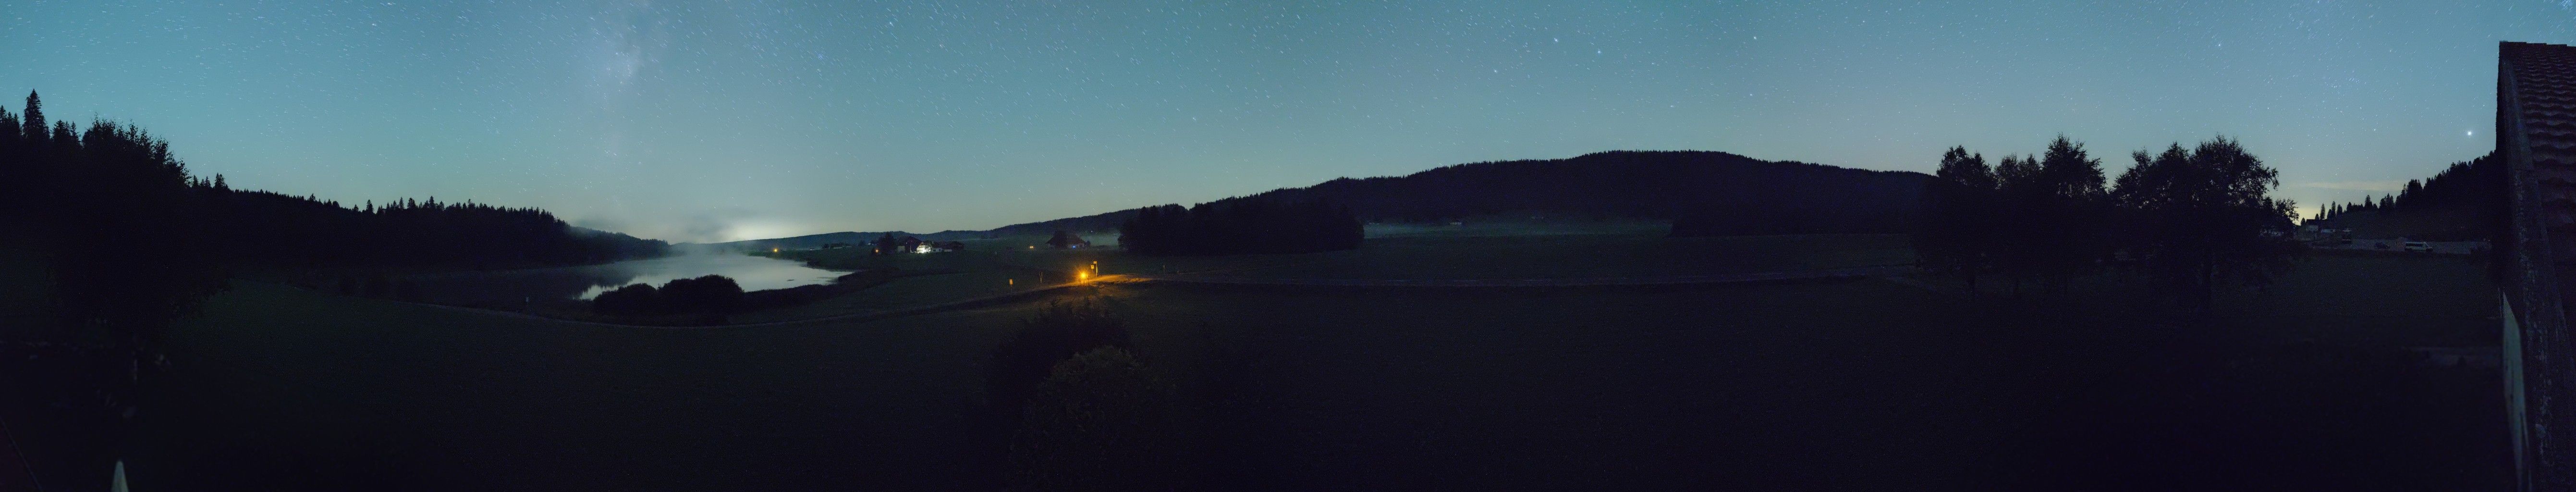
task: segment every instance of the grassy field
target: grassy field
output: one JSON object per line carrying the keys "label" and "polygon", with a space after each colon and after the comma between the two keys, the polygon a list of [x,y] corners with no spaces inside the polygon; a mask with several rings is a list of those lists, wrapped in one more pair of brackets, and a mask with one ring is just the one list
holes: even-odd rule
{"label": "grassy field", "polygon": [[255,283],[214,299],[205,317],[184,324],[177,334],[176,377],[157,389],[162,398],[143,416],[148,436],[134,473],[139,489],[679,490],[824,488],[934,488],[957,481],[967,428],[961,417],[981,392],[977,366],[1018,308],[943,313],[863,324],[732,330],[676,330],[601,328],[327,295]]}
{"label": "grassy field", "polygon": [[734,323],[754,323],[809,319],[850,314],[890,311],[1021,292],[1061,283],[1061,275],[1055,275],[1057,282],[1041,284],[1039,273],[1033,270],[1009,268],[996,268],[968,271],[915,275],[897,278],[879,286],[802,305],[737,314],[728,319]]}
{"label": "grassy field", "polygon": [[1458,279],[1601,277],[1732,273],[1909,264],[1914,260],[1903,235],[1829,235],[1669,238],[1653,234],[1518,235],[1417,234],[1371,238],[1358,250],[1303,254],[1155,257],[1129,254],[1112,248],[1073,250],[1028,249],[978,250],[970,246],[968,252],[893,256],[894,260],[871,259],[858,249],[791,252],[784,256],[844,268],[866,268],[877,263],[912,269],[914,264],[951,266],[963,269],[987,268],[999,264],[1067,271],[1097,262],[1103,274],[1146,274],[1189,273],[1273,278]]}
{"label": "grassy field", "polygon": [[[1143,355],[1202,399],[1204,481],[1212,487],[1305,490],[1441,488],[2076,489],[2496,489],[2508,480],[2500,384],[2494,368],[2426,366],[2406,346],[2494,346],[2491,291],[2470,264],[2444,258],[2316,258],[2278,287],[2229,297],[2230,322],[2184,329],[2120,315],[2005,301],[1972,302],[1938,288],[1880,280],[1732,285],[1671,289],[1306,289],[1164,286],[1090,288],[1129,320]],[[177,372],[144,416],[149,438],[135,468],[140,488],[653,489],[942,488],[988,476],[974,421],[983,360],[1033,302],[868,322],[709,330],[614,329],[512,319],[252,284],[219,297],[178,332]],[[980,262],[964,255],[903,261]]]}
{"label": "grassy field", "polygon": [[[1479,228],[1435,228],[1374,238],[1359,250],[1306,254],[1152,257],[1129,254],[1113,248],[1072,250],[1009,247],[1044,238],[1022,237],[970,241],[964,252],[871,256],[861,247],[754,254],[804,261],[821,267],[850,270],[895,268],[908,272],[940,272],[907,277],[882,285],[804,305],[738,314],[729,318],[736,323],[783,321],[892,310],[999,295],[1064,283],[1068,274],[1095,264],[1103,274],[1156,274],[1169,272],[1268,278],[1398,279],[1523,279],[1679,275],[1821,269],[1910,263],[1912,256],[1902,235],[1831,235],[1710,238],[1667,238],[1642,232],[1634,223],[1606,222],[1540,226],[1499,222]],[[1572,235],[1532,235],[1552,231],[1597,232]]]}

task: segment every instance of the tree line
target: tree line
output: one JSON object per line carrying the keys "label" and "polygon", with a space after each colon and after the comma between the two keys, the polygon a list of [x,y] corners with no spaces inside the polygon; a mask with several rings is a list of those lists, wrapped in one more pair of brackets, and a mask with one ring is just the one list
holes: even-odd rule
{"label": "tree line", "polygon": [[48,247],[64,250],[134,249],[134,255],[207,255],[210,261],[266,267],[365,268],[395,266],[444,266],[479,268],[594,263],[661,254],[667,243],[573,227],[544,210],[406,198],[352,206],[308,196],[231,188],[223,176],[192,177],[163,142],[130,125],[102,121],[75,135],[70,121],[46,121],[38,96],[31,92],[23,117],[0,109],[0,122],[13,131],[0,132],[0,183],[0,193],[8,197],[0,219],[52,242]]}
{"label": "tree line", "polygon": [[1990,166],[1984,156],[1956,146],[1944,152],[1934,179],[1924,185],[1926,221],[1913,239],[1924,268],[1961,279],[1975,293],[1979,277],[2000,274],[2016,297],[2027,283],[2062,291],[2071,279],[2116,265],[2145,276],[2194,311],[2206,313],[2217,287],[2225,283],[2262,284],[2286,270],[2298,246],[2289,238],[2293,203],[2268,196],[2279,184],[2277,173],[2231,138],[2217,137],[2187,149],[2176,142],[2160,152],[2132,152],[2133,167],[2107,182],[2100,162],[2078,143],[2061,135],[2035,156],[2008,155]]}
{"label": "tree line", "polygon": [[[540,210],[405,200],[353,209],[333,202],[262,191],[235,190],[222,176],[195,177],[165,141],[134,125],[101,119],[84,126],[47,117],[39,95],[31,91],[19,113],[0,108],[0,254],[31,255],[49,270],[55,322],[1,327],[0,336],[100,347],[95,372],[55,375],[109,395],[97,410],[112,415],[129,406],[138,381],[160,366],[159,342],[170,323],[222,289],[235,270],[361,269],[421,265],[488,266],[593,262],[658,253],[664,244],[620,235],[585,233]],[[86,429],[113,443],[116,429]]]}
{"label": "tree line", "polygon": [[2341,230],[2357,230],[2374,237],[2400,237],[2445,241],[2492,239],[2505,228],[2509,195],[2503,162],[2500,156],[2491,153],[2472,160],[2454,163],[2429,179],[2408,181],[2395,194],[2384,194],[2375,200],[2367,197],[2355,202],[2333,202],[2321,207],[2305,224]]}
{"label": "tree line", "polygon": [[1119,244],[1124,250],[1150,255],[1208,255],[1266,253],[1297,253],[1355,249],[1361,244],[1364,234],[1362,223],[1350,209],[1319,199],[1289,201],[1252,199],[1203,203],[1187,209],[1175,204],[1139,208],[1120,228]]}

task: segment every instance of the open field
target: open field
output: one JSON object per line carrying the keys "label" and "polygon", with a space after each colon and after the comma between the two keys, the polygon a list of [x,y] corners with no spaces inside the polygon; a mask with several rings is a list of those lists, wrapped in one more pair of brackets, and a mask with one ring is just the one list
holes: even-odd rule
{"label": "open field", "polygon": [[[1136,332],[1140,352],[1204,401],[1204,478],[1211,486],[1289,490],[1503,486],[1549,489],[1753,487],[1803,489],[2179,488],[2492,489],[2507,483],[2500,381],[2494,368],[2423,365],[2406,346],[2494,346],[2491,292],[2468,263],[2440,258],[2318,257],[2278,287],[2229,299],[2234,320],[2211,328],[2176,328],[2109,313],[2054,313],[2009,301],[1967,302],[1954,293],[1877,279],[1690,287],[1481,290],[1148,286],[1097,287]],[[251,284],[219,297],[177,334],[176,374],[144,416],[151,438],[137,464],[138,485],[164,490],[216,483],[289,488],[552,489],[938,488],[988,475],[968,412],[979,404],[983,359],[1034,302],[865,322],[679,331],[615,329],[496,317]]]}
{"label": "open field", "polygon": [[1438,234],[1377,237],[1355,250],[1307,254],[1150,257],[1111,249],[1047,250],[974,250],[961,253],[895,255],[891,260],[869,260],[864,251],[856,249],[792,252],[785,257],[813,260],[836,268],[866,268],[872,261],[885,261],[912,270],[914,264],[949,266],[968,270],[992,265],[989,262],[1066,271],[1097,261],[1103,274],[1180,274],[1181,273],[1269,278],[1415,279],[1618,277],[1617,276],[1720,274],[1910,264],[1913,260],[1906,238],[1901,235],[1801,235],[1801,236],[1666,238],[1649,234],[1583,234],[1583,235],[1438,235]]}
{"label": "open field", "polygon": [[334,296],[253,283],[214,300],[205,316],[180,329],[174,374],[144,417],[149,436],[135,471],[139,489],[233,488],[485,490],[665,489],[764,489],[871,484],[895,488],[933,487],[955,481],[964,439],[963,414],[981,389],[977,365],[1019,308],[943,313],[863,324],[735,330],[644,330],[587,326]]}
{"label": "open field", "polygon": [[851,314],[891,311],[1028,291],[1063,283],[1062,275],[1057,275],[1054,282],[1040,283],[1038,271],[1018,268],[996,268],[957,272],[911,275],[894,279],[878,286],[801,305],[742,313],[728,317],[731,323],[757,323],[809,319]]}
{"label": "open field", "polygon": [[[1044,238],[1018,237],[969,241],[964,252],[870,256],[865,248],[792,251],[764,255],[804,261],[827,268],[857,270],[893,267],[908,272],[942,272],[913,276],[805,305],[743,313],[729,318],[734,323],[773,322],[892,310],[1017,292],[1065,282],[1067,275],[1097,262],[1100,273],[1157,275],[1162,272],[1255,279],[1473,280],[1568,279],[1753,273],[1906,264],[1912,260],[1903,235],[1838,235],[1670,238],[1638,233],[1636,223],[1605,222],[1537,229],[1527,225],[1495,226],[1472,230],[1446,229],[1425,233],[1374,238],[1359,250],[1306,254],[1151,257],[1113,249],[1058,250],[1008,247]],[[1570,230],[1617,232],[1613,234],[1529,235],[1534,230]]]}

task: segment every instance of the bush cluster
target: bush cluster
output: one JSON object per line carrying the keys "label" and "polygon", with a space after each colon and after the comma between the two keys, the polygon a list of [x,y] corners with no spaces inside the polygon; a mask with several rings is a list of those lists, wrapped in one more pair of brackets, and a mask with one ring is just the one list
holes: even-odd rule
{"label": "bush cluster", "polygon": [[593,299],[593,309],[599,312],[619,314],[730,314],[736,312],[744,305],[745,293],[733,279],[719,275],[708,275],[695,278],[675,279],[658,288],[642,283],[629,285],[600,294]]}

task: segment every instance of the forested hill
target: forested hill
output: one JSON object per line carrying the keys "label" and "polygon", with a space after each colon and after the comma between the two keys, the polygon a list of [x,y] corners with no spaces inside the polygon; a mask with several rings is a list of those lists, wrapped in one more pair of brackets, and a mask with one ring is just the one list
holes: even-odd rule
{"label": "forested hill", "polygon": [[[1863,170],[1789,161],[1765,161],[1724,152],[1704,151],[1609,151],[1562,159],[1498,161],[1451,165],[1402,176],[1337,179],[1306,187],[1280,189],[1213,202],[1219,206],[1242,200],[1299,201],[1316,198],[1352,208],[1365,222],[1439,222],[1500,215],[1531,214],[1570,218],[1628,218],[1676,221],[1677,235],[1766,234],[1812,232],[1905,232],[1920,205],[1918,196],[1928,175],[1916,172]],[[1053,231],[1110,232],[1135,215],[1135,208],[1099,214],[1012,225],[985,231],[947,231],[921,237],[939,240],[1008,235],[1044,235]],[[794,238],[738,242],[742,244],[850,242],[843,238],[873,238],[877,233],[834,233]]]}
{"label": "forested hill", "polygon": [[[45,118],[39,96],[31,92],[20,114],[0,107],[0,229],[12,233],[0,239],[0,247],[47,250],[65,271],[96,268],[100,271],[183,271],[216,265],[287,269],[498,268],[593,263],[663,254],[666,243],[570,226],[544,210],[411,199],[353,205],[275,192],[231,189],[222,176],[193,176],[165,142],[132,125],[100,120],[85,126]],[[152,258],[160,264],[142,264],[138,258]]]}
{"label": "forested hill", "polygon": [[882,235],[889,234],[899,237],[910,236],[926,240],[950,240],[982,237],[982,231],[945,231],[938,233],[918,234],[901,231],[880,231],[876,232],[838,232],[779,238],[749,240],[715,243],[684,243],[678,246],[685,248],[709,246],[739,250],[765,249],[775,247],[797,249],[817,248],[829,244],[861,245],[870,244]]}
{"label": "forested hill", "polygon": [[[1218,205],[1240,200],[1300,201],[1318,198],[1351,208],[1368,222],[1435,222],[1509,214],[1537,214],[1575,218],[1635,218],[1677,221],[1677,235],[1813,232],[1902,232],[1919,204],[1918,196],[1928,175],[1913,172],[1864,170],[1788,161],[1765,161],[1719,151],[1610,151],[1563,159],[1499,161],[1451,165],[1402,176],[1336,179],[1308,187],[1280,189],[1217,201]],[[1010,226],[994,230],[1003,234],[1042,233],[1058,229],[1084,231],[1110,231],[1135,214],[1132,210]]]}
{"label": "forested hill", "polygon": [[2471,160],[2452,164],[2429,179],[2408,181],[2398,193],[2372,198],[2364,195],[2358,202],[2328,202],[2303,224],[2326,228],[2352,230],[2354,235],[2364,238],[2379,239],[2402,237],[2443,241],[2490,239],[2504,228],[2509,215],[2507,177],[2501,157],[2492,154]]}
{"label": "forested hill", "polygon": [[1765,161],[1718,151],[1611,151],[1564,159],[1487,162],[1447,166],[1399,177],[1343,178],[1304,188],[1282,189],[1234,199],[1300,200],[1318,198],[1355,209],[1363,219],[1375,222],[1439,221],[1499,214],[1537,214],[1677,220],[1678,235],[1813,232],[1900,232],[1919,204],[1918,197],[1928,175],[1911,172],[1862,170],[1788,161]]}

